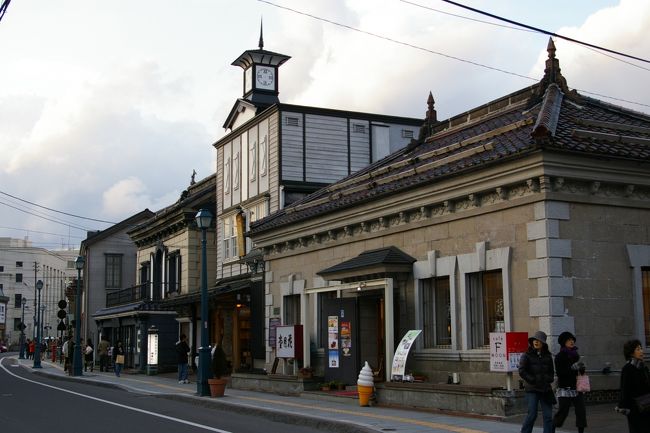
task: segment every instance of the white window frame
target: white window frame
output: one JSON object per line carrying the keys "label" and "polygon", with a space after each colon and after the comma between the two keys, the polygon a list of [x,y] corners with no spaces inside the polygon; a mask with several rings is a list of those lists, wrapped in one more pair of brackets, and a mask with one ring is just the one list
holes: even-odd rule
{"label": "white window frame", "polygon": [[510,285],[510,279],[511,267],[510,260],[511,248],[507,247],[488,250],[485,242],[476,243],[476,250],[472,253],[457,256],[459,272],[460,302],[461,321],[463,330],[461,338],[461,344],[462,350],[472,350],[489,351],[489,347],[482,346],[476,347],[472,346],[471,339],[470,297],[468,283],[469,274],[495,270],[501,270],[503,299],[504,307],[504,322],[506,332],[512,331],[512,303]]}
{"label": "white window frame", "polygon": [[632,271],[632,286],[634,325],[635,336],[641,341],[642,347],[647,348],[650,342],[646,341],[645,334],[643,305],[642,268],[650,267],[650,245],[634,244],[628,244],[626,247],[628,253],[628,257]]}
{"label": "white window frame", "polygon": [[416,322],[420,328],[424,328],[424,319],[425,315],[422,310],[423,302],[423,281],[432,278],[449,277],[451,318],[451,343],[449,347],[429,347],[425,348],[423,339],[416,339],[416,346],[418,350],[435,351],[442,351],[447,352],[458,348],[457,310],[456,267],[456,256],[449,256],[437,258],[437,250],[432,250],[427,253],[427,259],[422,261],[418,261],[414,263],[413,268],[415,283],[415,297],[418,301],[415,307],[415,316]]}
{"label": "white window frame", "polygon": [[239,259],[237,245],[237,240],[236,223],[235,219],[237,212],[223,216],[221,219],[221,225],[222,229],[220,233],[220,240],[222,247],[224,263],[225,262]]}

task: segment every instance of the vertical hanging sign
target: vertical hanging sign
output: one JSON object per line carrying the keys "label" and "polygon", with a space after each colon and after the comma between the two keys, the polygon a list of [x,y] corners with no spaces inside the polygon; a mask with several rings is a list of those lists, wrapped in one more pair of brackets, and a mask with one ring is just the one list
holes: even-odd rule
{"label": "vertical hanging sign", "polygon": [[351,324],[348,320],[341,323],[340,330],[340,336],[341,350],[344,357],[350,357],[351,355],[352,344],[351,333]]}

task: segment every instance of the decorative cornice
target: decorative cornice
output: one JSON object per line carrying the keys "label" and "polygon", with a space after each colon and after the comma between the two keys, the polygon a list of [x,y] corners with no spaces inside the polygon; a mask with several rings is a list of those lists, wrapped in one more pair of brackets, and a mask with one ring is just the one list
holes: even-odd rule
{"label": "decorative cornice", "polygon": [[313,234],[309,237],[299,237],[264,247],[264,255],[277,254],[311,248],[326,244],[390,230],[397,227],[420,227],[425,220],[428,224],[435,224],[437,218],[447,217],[451,214],[459,214],[478,209],[487,213],[490,207],[501,205],[505,202],[526,198],[538,194],[561,193],[581,196],[584,200],[603,199],[623,199],[627,201],[650,202],[650,188],[645,186],[574,179],[544,175],[493,189],[480,191],[439,202],[385,214],[380,217],[357,223],[344,225]]}

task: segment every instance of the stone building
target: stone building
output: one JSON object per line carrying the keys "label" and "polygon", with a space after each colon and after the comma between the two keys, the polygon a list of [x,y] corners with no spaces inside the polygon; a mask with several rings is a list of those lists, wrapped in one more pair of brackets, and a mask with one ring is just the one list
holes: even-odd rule
{"label": "stone building", "polygon": [[[293,320],[304,326],[304,362],[322,370],[327,377],[353,382],[364,361],[369,361],[380,377],[390,381],[393,355],[400,338],[410,329],[422,329],[405,370],[427,376],[430,384],[446,383],[454,372],[462,383],[487,387],[505,387],[505,373],[489,372],[489,333],[499,331],[547,332],[553,351],[558,351],[556,337],[565,330],[575,333],[596,390],[618,388],[618,377],[600,372],[609,365],[615,373],[625,363],[620,351],[625,340],[634,337],[650,345],[650,116],[582,95],[567,87],[551,39],[544,75],[540,82],[446,120],[437,120],[431,95],[421,140],[251,224],[248,235],[264,256],[267,317],[290,302],[299,306]],[[407,404],[465,410],[469,400],[415,399]],[[401,403],[406,393],[392,393],[398,385],[387,382],[379,391],[379,400]]]}

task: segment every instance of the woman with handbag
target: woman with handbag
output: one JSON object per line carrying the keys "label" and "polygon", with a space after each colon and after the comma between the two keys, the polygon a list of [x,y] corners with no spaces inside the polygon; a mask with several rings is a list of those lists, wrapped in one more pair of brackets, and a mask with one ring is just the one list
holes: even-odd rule
{"label": "woman with handbag", "polygon": [[113,350],[114,367],[115,375],[119,378],[124,362],[124,353],[125,355],[124,349],[122,345],[122,342],[118,340]]}
{"label": "woman with handbag", "polygon": [[535,421],[537,417],[538,405],[541,405],[543,418],[543,433],[553,433],[553,406],[555,399],[551,385],[554,380],[554,371],[553,358],[546,343],[547,337],[543,331],[538,331],[528,340],[529,344],[528,351],[521,356],[518,371],[520,376],[525,382],[526,399],[528,411],[521,429],[521,433],[532,433]]}
{"label": "woman with handbag", "polygon": [[579,433],[583,433],[587,425],[586,418],[586,412],[584,398],[584,391],[577,389],[578,375],[581,374],[580,378],[588,378],[585,374],[585,365],[580,360],[578,349],[575,345],[576,338],[571,332],[562,332],[557,339],[560,346],[560,351],[555,357],[555,367],[558,380],[557,396],[559,408],[553,419],[554,429],[562,426],[568,415],[571,405],[574,405],[576,417],[576,425]]}
{"label": "woman with handbag", "polygon": [[629,431],[631,433],[648,433],[650,430],[650,409],[647,402],[650,398],[650,372],[643,361],[644,357],[644,353],[640,341],[635,339],[625,342],[623,349],[624,355],[627,361],[621,372],[621,388],[620,399],[616,410],[621,413],[627,416]]}

